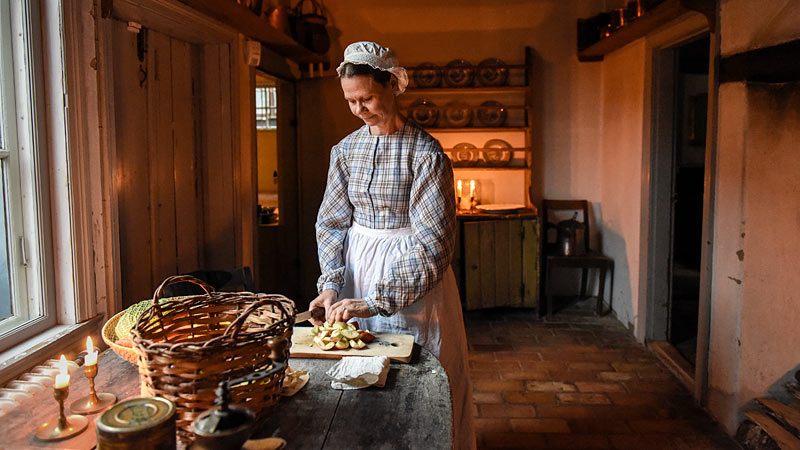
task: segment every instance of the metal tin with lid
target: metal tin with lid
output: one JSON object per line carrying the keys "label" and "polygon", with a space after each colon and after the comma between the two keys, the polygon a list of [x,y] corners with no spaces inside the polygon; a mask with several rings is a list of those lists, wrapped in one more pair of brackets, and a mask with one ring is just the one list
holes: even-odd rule
{"label": "metal tin with lid", "polygon": [[129,399],[119,403],[102,414],[98,419],[96,423],[98,449],[121,450],[147,449],[160,450],[176,450],[176,442],[175,405],[169,400],[159,397]]}

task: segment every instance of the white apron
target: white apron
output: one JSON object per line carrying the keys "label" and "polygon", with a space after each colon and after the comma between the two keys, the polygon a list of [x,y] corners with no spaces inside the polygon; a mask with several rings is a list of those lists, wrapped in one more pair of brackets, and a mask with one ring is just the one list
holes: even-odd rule
{"label": "white apron", "polygon": [[[458,450],[472,450],[476,445],[473,424],[472,388],[468,371],[467,345],[459,295],[452,268],[448,268],[442,279],[430,292],[410,306],[389,317],[375,316],[368,318],[357,318],[360,328],[382,332],[414,334],[416,343],[428,350],[436,356],[446,371],[450,380],[453,415],[454,448]],[[372,229],[353,223],[347,234],[344,247],[346,265],[344,285],[339,298],[362,298],[368,295],[378,280],[390,271],[392,263],[413,246],[415,241],[410,227],[384,230]]]}

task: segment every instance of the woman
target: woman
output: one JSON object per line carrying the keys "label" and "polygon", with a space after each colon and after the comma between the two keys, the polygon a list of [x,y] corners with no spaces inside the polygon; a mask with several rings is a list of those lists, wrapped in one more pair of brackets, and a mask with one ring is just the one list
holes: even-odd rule
{"label": "woman", "polygon": [[318,214],[316,229],[321,276],[318,282],[319,296],[311,302],[311,308],[324,306],[328,323],[358,318],[360,327],[376,331],[414,334],[416,342],[438,357],[449,376],[453,405],[454,448],[474,449],[475,441],[472,425],[472,392],[467,371],[467,347],[459,296],[450,264],[455,242],[455,205],[452,168],[438,141],[400,114],[396,98],[406,89],[408,79],[405,69],[399,66],[391,50],[372,42],[356,42],[346,48],[343,61],[337,70],[345,98],[353,114],[366,123],[332,148],[326,191]]}

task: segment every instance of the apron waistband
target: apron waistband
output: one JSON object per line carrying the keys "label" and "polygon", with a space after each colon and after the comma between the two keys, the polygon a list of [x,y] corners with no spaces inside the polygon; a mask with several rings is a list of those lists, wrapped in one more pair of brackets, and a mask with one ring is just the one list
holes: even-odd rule
{"label": "apron waistband", "polygon": [[370,228],[360,225],[353,220],[350,230],[357,233],[368,236],[380,238],[411,236],[412,234],[412,227],[406,227],[391,229],[376,229]]}

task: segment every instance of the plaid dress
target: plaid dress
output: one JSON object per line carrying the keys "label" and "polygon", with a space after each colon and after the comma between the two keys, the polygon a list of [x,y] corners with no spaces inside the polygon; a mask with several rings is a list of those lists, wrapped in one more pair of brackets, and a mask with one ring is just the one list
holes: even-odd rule
{"label": "plaid dress", "polygon": [[332,148],[326,191],[317,216],[316,233],[321,273],[318,283],[318,292],[331,288],[340,293],[344,283],[345,264],[343,250],[345,239],[352,222],[371,229],[394,229],[410,227],[416,244],[392,265],[391,269],[364,298],[372,314],[391,315],[420,299],[438,283],[450,263],[455,245],[455,197],[451,164],[438,142],[410,120],[401,129],[390,135],[372,136],[366,124]]}

